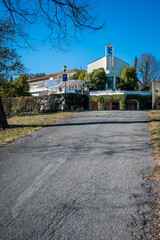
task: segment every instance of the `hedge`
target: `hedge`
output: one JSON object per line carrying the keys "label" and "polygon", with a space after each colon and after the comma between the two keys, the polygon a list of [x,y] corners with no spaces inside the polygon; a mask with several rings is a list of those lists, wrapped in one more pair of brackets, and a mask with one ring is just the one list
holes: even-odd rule
{"label": "hedge", "polygon": [[60,110],[73,110],[77,108],[89,109],[88,108],[88,103],[89,99],[87,95],[73,94],[56,94],[52,95],[48,95],[35,97],[36,96],[26,97],[6,98],[2,99],[3,106],[5,111],[6,115],[18,114],[25,113],[31,113],[52,112],[56,112]]}

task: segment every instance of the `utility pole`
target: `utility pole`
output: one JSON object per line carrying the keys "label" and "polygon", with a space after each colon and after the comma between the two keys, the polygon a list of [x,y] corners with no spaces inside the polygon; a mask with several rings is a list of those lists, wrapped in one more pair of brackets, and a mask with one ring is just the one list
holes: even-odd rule
{"label": "utility pole", "polygon": [[66,68],[66,65],[64,65],[63,68],[64,73],[63,76],[63,80],[65,83],[65,88],[64,92],[66,93],[66,84],[67,78],[67,74],[65,74],[67,66]]}

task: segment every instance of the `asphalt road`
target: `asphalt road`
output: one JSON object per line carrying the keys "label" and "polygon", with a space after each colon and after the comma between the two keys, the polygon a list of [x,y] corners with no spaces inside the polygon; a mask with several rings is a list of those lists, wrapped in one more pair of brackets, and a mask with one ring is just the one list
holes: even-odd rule
{"label": "asphalt road", "polygon": [[152,203],[154,198],[154,183],[150,181],[150,171],[153,167],[153,160],[151,156],[151,150],[147,119],[145,112],[124,111],[94,111],[92,112],[81,112],[74,116],[55,125],[46,127],[31,135],[0,148],[0,239],[13,240],[37,239],[44,240],[124,240],[153,239],[153,222],[155,219]]}

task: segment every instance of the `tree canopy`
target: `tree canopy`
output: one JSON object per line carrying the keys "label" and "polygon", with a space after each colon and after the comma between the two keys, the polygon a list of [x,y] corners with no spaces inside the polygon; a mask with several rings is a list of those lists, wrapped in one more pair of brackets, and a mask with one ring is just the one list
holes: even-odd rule
{"label": "tree canopy", "polygon": [[46,74],[44,73],[35,73],[37,74],[30,73],[28,76],[29,79],[36,78],[38,78],[46,76]]}
{"label": "tree canopy", "polygon": [[11,78],[11,76],[15,75],[19,75],[21,73],[25,71],[24,66],[21,62],[20,60],[21,58],[17,53],[15,49],[10,49],[6,46],[0,43],[0,84],[2,84]]}
{"label": "tree canopy", "polygon": [[120,88],[122,90],[137,90],[138,88],[138,80],[137,76],[136,71],[132,66],[130,67],[131,66],[127,66],[123,68],[121,72],[121,75],[119,79],[117,79],[116,88],[118,89]]}
{"label": "tree canopy", "polygon": [[85,78],[85,80],[89,85],[89,89],[92,90],[105,90],[107,81],[107,78],[105,72],[103,68],[98,68],[100,69],[95,69],[90,73],[87,74]]}
{"label": "tree canopy", "polygon": [[73,80],[71,79],[80,80],[84,80],[86,75],[87,75],[87,71],[85,70],[82,70],[78,71],[71,76],[70,79]]}
{"label": "tree canopy", "polygon": [[28,77],[24,74],[22,76],[22,73],[19,77],[14,80],[15,92],[15,96],[17,97],[24,96],[28,96],[30,95],[29,90],[29,85],[27,81]]}
{"label": "tree canopy", "polygon": [[[19,75],[19,74],[24,72],[25,68],[21,62],[21,58],[17,53],[15,49],[11,48],[11,46],[8,41],[9,37],[12,38],[12,31],[10,27],[11,26],[3,25],[5,26],[0,26],[0,96],[4,97],[10,97],[14,96],[15,87],[13,82],[12,81],[12,76],[15,75]],[[4,128],[8,127],[8,126],[4,110],[2,104],[1,97],[0,98],[0,125]],[[11,81],[10,82],[7,80],[11,79]]]}
{"label": "tree canopy", "polygon": [[19,78],[18,76],[13,82],[12,78],[10,81],[6,81],[5,84],[4,82],[0,88],[0,94],[2,98],[13,97],[30,96],[29,87],[29,85],[27,81],[28,77],[24,74],[20,74]]}
{"label": "tree canopy", "polygon": [[[24,73],[25,69],[23,64],[21,62],[21,56],[19,56],[17,52],[9,42],[11,43],[12,33],[12,29],[11,25],[10,25],[7,20],[6,25],[0,26],[0,85],[5,82],[9,80],[13,75],[19,75],[20,73]],[[8,38],[8,42],[7,40]]]}

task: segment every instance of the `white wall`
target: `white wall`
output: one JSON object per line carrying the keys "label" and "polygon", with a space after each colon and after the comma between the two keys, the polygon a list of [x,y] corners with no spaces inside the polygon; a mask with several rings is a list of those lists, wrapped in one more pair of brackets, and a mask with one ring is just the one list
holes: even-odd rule
{"label": "white wall", "polygon": [[87,72],[89,73],[93,71],[94,69],[103,68],[104,68],[104,69],[106,73],[106,75],[111,76],[119,77],[123,68],[128,65],[129,65],[129,64],[115,57],[114,58],[114,68],[112,68],[112,56],[106,56],[108,57],[104,57],[96,61],[89,64],[88,63],[88,68]]}
{"label": "white wall", "polygon": [[87,72],[90,73],[95,69],[102,68],[106,69],[106,57],[104,57],[100,59],[89,64],[88,64],[87,68],[88,66]]}
{"label": "white wall", "polygon": [[110,71],[108,75],[118,77],[120,76],[122,69],[128,65],[129,67],[129,64],[115,57],[114,58],[114,68],[112,69],[111,59],[112,61],[111,57],[107,57],[108,61],[108,65],[107,69]]}

